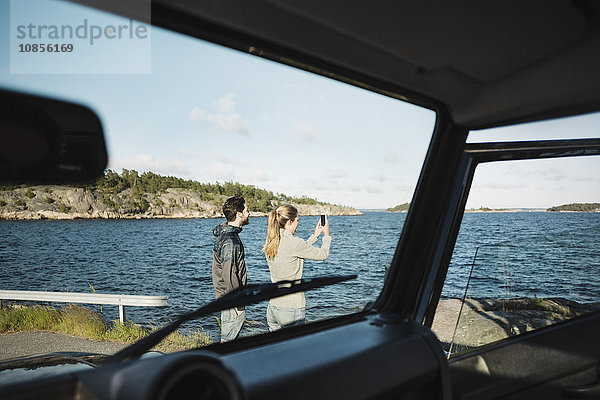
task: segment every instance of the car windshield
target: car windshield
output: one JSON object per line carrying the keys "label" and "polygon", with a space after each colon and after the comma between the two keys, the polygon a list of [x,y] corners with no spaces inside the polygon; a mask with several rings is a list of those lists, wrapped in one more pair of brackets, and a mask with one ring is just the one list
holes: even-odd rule
{"label": "car windshield", "polygon": [[[165,30],[70,3],[15,1],[1,4],[3,15],[10,15],[10,25],[3,26],[0,88],[51,97],[86,105],[96,112],[103,126],[109,159],[105,175],[89,183],[69,185],[2,185],[0,195],[0,291],[39,291],[66,295],[89,294],[152,296],[153,306],[80,302],[2,300],[13,307],[44,305],[43,317],[62,322],[37,325],[19,323],[0,325],[4,332],[53,330],[108,342],[132,341],[171,321],[174,317],[208,303],[237,285],[322,276],[357,274],[357,280],[312,291],[287,303],[273,303],[279,326],[287,326],[285,311],[292,309],[292,321],[302,320],[296,312],[304,306],[304,323],[359,312],[379,295],[400,234],[434,127],[436,112],[324,77]],[[221,341],[225,314],[216,313],[183,325],[171,348],[191,347]],[[280,259],[286,257],[284,242],[290,238],[290,260],[270,265],[263,250],[267,239],[268,214],[287,203],[297,209],[298,219],[282,223]],[[246,307],[244,324],[238,337],[269,332],[267,301]],[[243,209],[235,210],[233,224],[224,224],[223,206],[228,198],[241,194],[250,215],[246,222]],[[80,329],[65,321],[68,317],[86,321]],[[314,252],[293,253],[296,245]],[[10,353],[5,346],[2,357],[26,355]],[[28,348],[25,354],[53,350]],[[319,225],[323,214],[329,234]],[[227,238],[218,235],[229,229]],[[236,278],[222,278],[229,272]]]}

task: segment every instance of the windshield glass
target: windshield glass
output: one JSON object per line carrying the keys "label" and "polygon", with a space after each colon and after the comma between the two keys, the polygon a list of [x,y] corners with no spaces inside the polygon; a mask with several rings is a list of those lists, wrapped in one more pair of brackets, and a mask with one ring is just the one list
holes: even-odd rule
{"label": "windshield glass", "polygon": [[[186,312],[207,303],[240,285],[321,276],[357,274],[358,279],[269,304],[265,302],[247,307],[239,337],[258,334],[297,322],[309,322],[360,311],[378,296],[397,243],[435,123],[435,112],[258,57],[62,1],[36,3],[35,14],[14,2],[1,4],[3,15],[10,15],[11,24],[3,26],[0,87],[82,103],[95,110],[103,125],[109,160],[105,175],[94,182],[80,185],[1,186],[0,197],[0,290],[148,296],[167,296],[167,307],[82,303],[75,308],[56,301],[18,303],[47,305],[59,311],[58,320],[68,314],[99,323],[92,334],[81,334],[102,341],[132,340]],[[224,322],[235,323],[242,310],[231,310],[231,314],[218,313],[184,325],[179,331],[196,346],[221,341]],[[268,235],[268,214],[279,209],[279,228],[278,257],[268,261],[263,251]],[[238,194],[246,201],[228,206],[233,213],[228,226],[222,212],[227,199]],[[7,324],[3,332],[47,329]],[[67,43],[73,47],[52,47],[41,52],[41,43]],[[130,330],[124,333],[119,324],[120,315]],[[289,203],[298,214],[279,207]],[[320,227],[320,215],[326,215],[325,226]]]}

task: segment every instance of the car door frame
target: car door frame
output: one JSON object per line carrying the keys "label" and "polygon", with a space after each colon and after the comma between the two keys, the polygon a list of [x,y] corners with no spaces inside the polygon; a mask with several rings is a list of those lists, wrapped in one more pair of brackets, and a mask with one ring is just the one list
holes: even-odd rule
{"label": "car door frame", "polygon": [[[574,319],[521,335],[483,346],[449,360],[450,379],[454,398],[565,398],[598,394],[598,370],[600,363],[600,344],[597,340],[597,334],[600,330],[600,312],[595,312]],[[438,206],[443,210],[433,215],[437,220],[435,242],[428,245],[436,248],[429,257],[430,264],[420,269],[429,271],[428,275],[422,276],[422,286],[403,302],[397,297],[405,316],[431,326],[442,289],[460,226],[475,171],[480,163],[600,155],[600,139],[561,140],[465,144],[461,155],[446,173],[454,176],[439,193]],[[406,278],[407,266],[398,270],[396,291],[403,291],[401,281]],[[425,166],[441,174],[447,159]],[[401,262],[408,262],[407,255],[396,252]],[[419,185],[420,193],[415,193],[415,200],[426,189]],[[402,235],[406,243],[412,235]],[[414,223],[422,223],[422,217]]]}

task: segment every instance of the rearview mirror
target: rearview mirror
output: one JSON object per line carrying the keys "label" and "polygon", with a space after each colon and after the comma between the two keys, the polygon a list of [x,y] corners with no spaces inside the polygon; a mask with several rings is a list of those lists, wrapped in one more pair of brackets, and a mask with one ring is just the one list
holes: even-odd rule
{"label": "rearview mirror", "polygon": [[0,181],[15,183],[63,183],[85,181],[95,179],[103,173],[107,164],[107,155],[101,122],[93,111],[81,105],[47,98],[4,90],[0,90]]}

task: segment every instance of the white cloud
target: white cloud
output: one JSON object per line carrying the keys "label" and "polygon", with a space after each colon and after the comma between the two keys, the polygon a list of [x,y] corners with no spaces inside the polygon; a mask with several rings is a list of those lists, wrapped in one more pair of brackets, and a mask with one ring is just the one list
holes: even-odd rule
{"label": "white cloud", "polygon": [[[383,187],[376,185],[370,184],[366,184],[368,185],[358,183],[348,184],[340,184],[342,185],[336,183],[334,187],[328,187],[328,189],[334,190],[338,192],[337,195],[342,194],[342,197],[349,197],[344,194],[349,193],[363,193],[378,194],[383,193],[386,191]],[[316,189],[322,189],[317,186]],[[345,200],[346,204],[349,200]]]}
{"label": "white cloud", "polygon": [[121,157],[115,160],[111,160],[110,164],[110,168],[116,170],[126,169],[139,171],[140,172],[149,171],[160,174],[167,175],[189,175],[188,167],[183,163],[177,160],[173,160],[168,158],[156,159],[152,154],[140,154],[138,155]]}
{"label": "white cloud", "polygon": [[233,114],[236,108],[235,101],[233,100],[236,96],[233,94],[228,94],[215,101],[215,108],[218,113],[225,114]]}
{"label": "white cloud", "polygon": [[586,174],[587,171],[571,170],[553,167],[542,169],[534,172],[530,175],[534,178],[546,180],[549,183],[555,183],[560,182],[564,183],[583,182],[593,182],[598,178]]}
{"label": "white cloud", "polygon": [[328,180],[306,177],[301,177],[295,181],[287,181],[290,183],[284,187],[284,189],[292,192],[300,192],[306,195],[311,196],[310,194],[316,191],[323,191],[336,190],[338,187],[338,185]]}
{"label": "white cloud", "polygon": [[306,142],[311,142],[319,138],[318,137],[317,130],[308,124],[303,122],[296,122],[292,124],[292,128],[297,131],[300,135],[301,139]]}
{"label": "white cloud", "polygon": [[401,158],[399,154],[395,153],[389,153],[389,152],[385,154],[384,158],[385,162],[390,163],[397,163],[401,161]]}
{"label": "white cloud", "polygon": [[414,193],[415,184],[399,183],[393,187],[396,191],[409,192],[412,194],[413,191]]}
{"label": "white cloud", "polygon": [[212,178],[216,180],[223,180],[225,181],[234,179],[234,172],[230,169],[226,167],[223,163],[217,163],[210,167],[207,171],[207,175]]}
{"label": "white cloud", "polygon": [[354,185],[350,185],[345,187],[346,190],[353,192],[358,192],[363,191],[364,187],[361,185],[356,184]]}
{"label": "white cloud", "polygon": [[205,121],[206,119],[206,111],[197,107],[196,107],[189,113],[189,117],[188,117],[190,121]]}
{"label": "white cloud", "polygon": [[373,193],[377,194],[382,193],[385,191],[382,187],[372,185],[368,185],[363,188],[365,189],[367,193]]}
{"label": "white cloud", "polygon": [[243,166],[247,164],[238,159],[221,152],[215,152],[214,155],[215,158],[219,163],[228,165],[237,166]]}
{"label": "white cloud", "polygon": [[206,172],[210,180],[227,181],[231,180],[245,184],[254,185],[258,182],[264,183],[273,181],[273,178],[264,171],[259,169],[254,169],[240,168],[240,164],[230,164],[222,162],[217,162],[210,167]]}
{"label": "white cloud", "polygon": [[201,121],[205,122],[220,130],[234,132],[247,136],[250,134],[249,125],[247,120],[243,120],[239,114],[235,113],[236,105],[234,100],[236,95],[232,94],[228,94],[223,96],[214,102],[215,113],[210,113],[203,109],[196,107],[189,112],[189,120],[194,122]]}
{"label": "white cloud", "polygon": [[262,182],[271,181],[272,179],[265,171],[261,170],[258,170],[254,169],[256,170],[251,170],[246,174],[244,174],[242,178],[246,181],[251,182],[258,181]]}
{"label": "white cloud", "polygon": [[472,186],[471,191],[488,189],[493,190],[506,190],[521,189],[524,187],[522,183],[514,182],[504,182],[492,180],[474,180]]}
{"label": "white cloud", "polygon": [[368,178],[372,181],[381,182],[383,182],[387,181],[387,177],[383,175],[376,175],[375,176],[371,176]]}
{"label": "white cloud", "polygon": [[327,178],[334,179],[340,179],[349,177],[349,173],[347,171],[340,169],[329,169],[325,171],[325,175]]}

